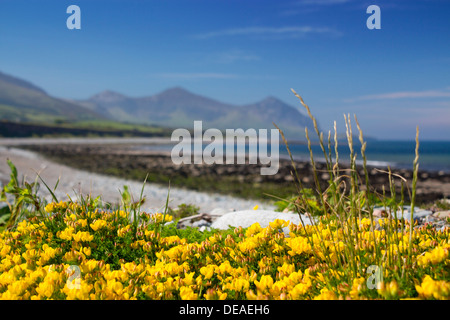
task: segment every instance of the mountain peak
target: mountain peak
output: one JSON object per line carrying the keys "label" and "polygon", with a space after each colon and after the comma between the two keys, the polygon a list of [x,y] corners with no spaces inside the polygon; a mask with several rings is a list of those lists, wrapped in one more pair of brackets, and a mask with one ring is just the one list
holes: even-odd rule
{"label": "mountain peak", "polygon": [[288,105],[284,102],[277,98],[272,96],[267,96],[267,97],[260,101],[253,104],[253,105],[261,107],[280,108],[285,108],[287,107],[296,109],[293,107]]}
{"label": "mountain peak", "polygon": [[146,123],[173,128],[179,127],[192,128],[194,121],[199,120],[204,122],[205,127],[222,129],[229,128],[273,128],[273,122],[277,123],[287,136],[297,136],[304,134],[304,127],[312,125],[310,120],[302,115],[297,108],[292,106],[273,96],[269,96],[258,102],[251,104],[239,106],[225,103],[191,92],[179,86],[169,88],[154,95],[136,98],[124,96],[113,91],[105,91],[91,98],[89,102],[92,109],[108,118],[130,122]]}
{"label": "mountain peak", "polygon": [[260,101],[260,103],[285,103],[280,100],[272,96],[267,96],[267,97]]}

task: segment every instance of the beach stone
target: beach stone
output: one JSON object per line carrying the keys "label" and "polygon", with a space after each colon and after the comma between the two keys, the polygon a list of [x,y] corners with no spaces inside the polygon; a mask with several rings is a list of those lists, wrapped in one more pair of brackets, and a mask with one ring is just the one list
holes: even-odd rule
{"label": "beach stone", "polygon": [[387,212],[383,209],[374,209],[373,214],[374,217],[381,218],[386,217],[388,216]]}
{"label": "beach stone", "polygon": [[[414,219],[423,218],[434,213],[432,211],[418,208],[417,208],[414,209],[413,217]],[[411,208],[410,206],[404,206],[404,214],[406,214],[406,215],[405,219],[409,221],[410,218]],[[397,212],[401,215],[401,211]]]}
{"label": "beach stone", "polygon": [[427,215],[429,216],[425,216],[425,218],[423,220],[424,223],[433,223],[437,221],[437,218],[432,215]]}
{"label": "beach stone", "polygon": [[[268,226],[270,222],[272,222],[277,219],[285,220],[297,225],[301,224],[298,214],[290,213],[279,212],[267,210],[241,210],[243,211],[230,212],[221,216],[214,221],[211,225],[212,228],[219,229],[227,229],[231,226],[232,227],[238,227],[240,226],[244,228],[250,227],[253,223],[259,223],[262,228],[264,228]],[[304,224],[311,224],[311,222],[307,216],[302,215],[302,219]]]}
{"label": "beach stone", "polygon": [[[403,217],[402,214],[402,210],[398,210],[395,214],[392,215],[392,218],[395,218],[395,216],[399,219],[403,218],[408,221],[410,220],[411,206],[403,206]],[[416,207],[414,209],[413,219],[416,220],[422,219],[429,215],[433,214],[433,211],[423,209]],[[383,210],[384,212],[384,208],[378,207],[380,208],[374,208],[374,216],[379,217],[380,213],[384,218]],[[377,211],[381,209],[381,212]],[[386,216],[388,216],[387,213]]]}
{"label": "beach stone", "polygon": [[439,211],[434,213],[433,216],[433,217],[441,219],[450,218],[450,210],[445,210],[447,211]]}
{"label": "beach stone", "polygon": [[208,226],[201,226],[199,229],[200,232],[209,231],[212,229]]}
{"label": "beach stone", "polygon": [[225,214],[230,212],[231,211],[235,211],[234,209],[230,210],[227,210],[223,208],[216,208],[214,209],[209,212],[211,216],[221,216]]}
{"label": "beach stone", "polygon": [[211,225],[211,222],[204,219],[202,219],[197,221],[196,221],[192,223],[192,226],[195,227],[203,227],[203,226],[207,227]]}

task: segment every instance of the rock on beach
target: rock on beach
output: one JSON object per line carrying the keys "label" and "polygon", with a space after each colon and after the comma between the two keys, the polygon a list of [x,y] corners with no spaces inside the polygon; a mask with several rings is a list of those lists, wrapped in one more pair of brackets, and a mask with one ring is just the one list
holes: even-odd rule
{"label": "rock on beach", "polygon": [[[223,215],[216,219],[211,225],[212,228],[221,229],[227,229],[231,226],[232,227],[239,227],[246,228],[250,226],[255,223],[259,223],[262,228],[264,228],[268,226],[270,222],[272,222],[277,219],[284,220],[297,225],[301,225],[302,223],[298,214],[290,213],[278,212],[267,210],[243,210],[241,211],[231,212]],[[307,216],[302,215],[302,219],[304,224],[311,224],[311,222]]]}

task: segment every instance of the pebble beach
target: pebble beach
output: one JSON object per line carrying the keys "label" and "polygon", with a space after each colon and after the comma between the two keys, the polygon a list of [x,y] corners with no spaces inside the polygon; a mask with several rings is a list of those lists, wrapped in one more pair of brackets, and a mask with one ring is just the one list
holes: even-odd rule
{"label": "pebble beach", "polygon": [[[9,180],[10,170],[5,159],[10,159],[18,169],[19,179],[24,178],[30,182],[35,181],[38,173],[49,187],[53,187],[59,181],[55,194],[60,200],[66,200],[68,195],[75,200],[78,194],[97,196],[101,195],[103,201],[117,204],[120,200],[119,189],[123,190],[123,186],[127,185],[132,195],[138,199],[144,182],[140,182],[83,171],[53,162],[33,152],[11,147],[0,146],[0,182],[5,183]],[[273,205],[247,200],[234,198],[229,196],[217,194],[211,194],[170,187],[170,206],[176,206],[183,203],[192,203],[199,207],[201,212],[208,212],[214,209],[219,208],[228,211],[251,209],[257,204],[262,208],[273,209]],[[148,183],[144,187],[144,196],[146,197],[145,210],[152,212],[164,209],[169,188]],[[50,200],[50,194],[41,182],[40,193]]]}

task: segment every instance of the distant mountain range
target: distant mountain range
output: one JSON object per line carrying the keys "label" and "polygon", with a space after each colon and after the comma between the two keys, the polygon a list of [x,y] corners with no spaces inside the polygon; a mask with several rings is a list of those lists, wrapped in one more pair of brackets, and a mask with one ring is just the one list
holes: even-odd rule
{"label": "distant mountain range", "polygon": [[78,101],[61,99],[49,96],[46,92],[33,84],[24,80],[0,73],[0,119],[23,122],[49,122],[61,120],[69,121],[104,120],[132,123],[154,125],[173,128],[192,128],[195,120],[203,120],[203,128],[234,129],[241,128],[245,130],[249,128],[260,129],[274,129],[274,122],[290,139],[304,139],[304,127],[313,128],[312,121],[301,113],[295,108],[273,97],[269,97],[257,103],[241,106],[231,105],[192,93],[180,87],[172,88],[151,96],[136,98],[129,97],[113,91],[105,91],[95,95],[86,100]]}
{"label": "distant mountain range", "polygon": [[104,119],[104,117],[93,111],[82,106],[78,103],[52,97],[47,94],[44,90],[29,82],[0,72],[0,119],[18,122],[28,122],[51,123],[61,120],[70,121],[80,121],[85,120]]}

